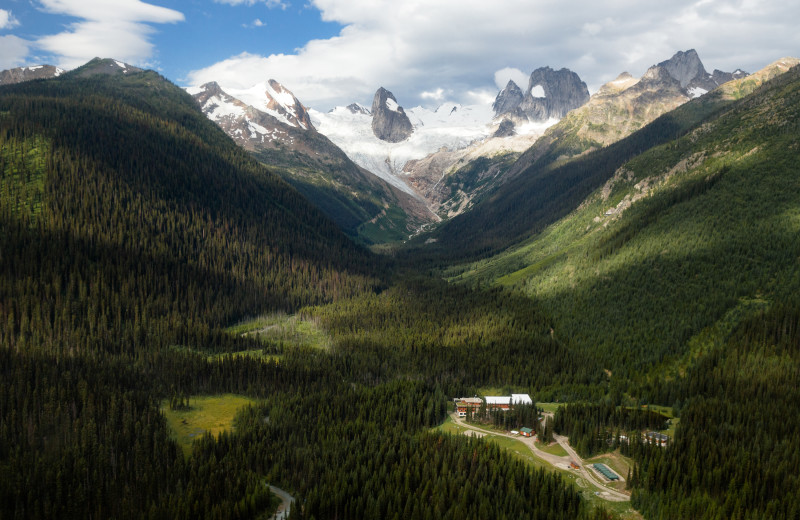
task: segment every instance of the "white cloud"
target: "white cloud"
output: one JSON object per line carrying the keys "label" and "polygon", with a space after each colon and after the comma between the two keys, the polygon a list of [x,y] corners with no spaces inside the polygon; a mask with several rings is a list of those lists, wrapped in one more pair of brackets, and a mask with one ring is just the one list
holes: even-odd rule
{"label": "white cloud", "polygon": [[0,70],[3,70],[16,67],[23,65],[26,58],[29,52],[30,42],[13,35],[0,36]]}
{"label": "white cloud", "polygon": [[247,28],[265,27],[267,24],[261,20],[257,18],[252,22],[248,24],[242,24],[242,27]]}
{"label": "white cloud", "polygon": [[174,10],[142,2],[138,0],[118,0],[111,2],[104,0],[41,0],[42,6],[48,12],[73,16],[84,20],[69,25],[67,31],[58,34],[45,36],[36,41],[37,46],[46,51],[58,56],[58,65],[67,68],[76,67],[97,56],[114,58],[138,65],[147,65],[154,52],[154,47],[149,38],[153,31],[149,23],[173,23],[185,20],[183,14]]}
{"label": "white cloud", "polygon": [[19,25],[19,22],[14,17],[11,11],[0,9],[0,29],[8,29],[13,28]]}
{"label": "white cloud", "polygon": [[252,6],[258,3],[262,3],[266,5],[268,9],[279,8],[284,10],[288,8],[290,4],[282,2],[281,0],[214,0],[215,3],[226,4],[236,6],[241,5]]}
{"label": "white cloud", "polygon": [[707,68],[756,70],[780,56],[795,54],[800,46],[800,34],[794,21],[800,18],[800,3],[774,0],[678,0],[668,3],[644,3],[628,0],[605,2],[577,0],[566,7],[558,0],[503,0],[494,3],[483,0],[312,0],[324,20],[344,26],[337,36],[322,40],[312,40],[292,54],[259,55],[247,52],[188,74],[188,81],[194,85],[213,80],[232,87],[246,87],[273,77],[291,89],[304,103],[324,110],[336,104],[367,103],[380,85],[390,85],[401,106],[437,101],[430,95],[440,89],[453,92],[453,101],[468,102],[475,92],[495,91],[513,77],[525,89],[530,72],[539,66],[566,67],[578,73],[592,91],[624,70],[638,77],[651,65],[668,58],[678,50],[697,49]]}
{"label": "white cloud", "polygon": [[513,80],[515,84],[524,90],[527,88],[530,76],[530,72],[526,73],[516,68],[510,67],[506,67],[495,72],[494,77],[495,84],[498,89],[504,89],[508,83],[509,80]]}
{"label": "white cloud", "polygon": [[434,91],[426,91],[421,93],[419,97],[425,100],[442,101],[445,97],[445,92],[443,88],[438,88]]}

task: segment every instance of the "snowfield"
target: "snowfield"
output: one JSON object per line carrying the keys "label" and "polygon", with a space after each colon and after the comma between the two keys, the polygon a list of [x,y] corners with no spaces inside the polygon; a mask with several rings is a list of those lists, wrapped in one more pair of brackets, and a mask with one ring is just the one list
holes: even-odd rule
{"label": "snowfield", "polygon": [[[298,111],[295,105],[295,98],[291,93],[285,90],[280,92],[276,91],[268,82],[263,82],[246,89],[222,88],[226,93],[259,110],[273,116],[280,121],[292,126],[302,128],[308,130],[300,121]],[[286,114],[269,107],[272,100],[276,102],[278,106],[282,107],[294,120],[286,117]]]}
{"label": "snowfield", "polygon": [[315,127],[338,146],[356,163],[395,186],[409,193],[414,193],[404,180],[403,166],[410,160],[420,159],[443,148],[454,150],[465,148],[471,144],[488,136],[492,131],[493,112],[490,104],[465,106],[454,103],[445,103],[433,111],[419,106],[405,111],[415,129],[409,138],[399,143],[389,143],[376,138],[372,130],[372,115],[354,112],[345,107],[337,107],[326,114],[312,109],[308,112]]}

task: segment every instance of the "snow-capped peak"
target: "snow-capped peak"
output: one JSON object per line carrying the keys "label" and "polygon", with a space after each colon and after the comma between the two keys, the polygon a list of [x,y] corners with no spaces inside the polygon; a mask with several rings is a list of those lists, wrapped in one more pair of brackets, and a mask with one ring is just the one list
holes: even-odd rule
{"label": "snow-capped peak", "polygon": [[225,89],[230,95],[259,110],[275,117],[280,121],[295,127],[307,130],[313,129],[306,107],[287,89],[273,78],[266,82],[260,83],[248,89]]}
{"label": "snow-capped peak", "polygon": [[[345,108],[354,114],[360,114],[369,116],[371,114],[370,110],[366,107],[358,103],[352,103]],[[330,110],[330,112],[334,112],[335,108]]]}

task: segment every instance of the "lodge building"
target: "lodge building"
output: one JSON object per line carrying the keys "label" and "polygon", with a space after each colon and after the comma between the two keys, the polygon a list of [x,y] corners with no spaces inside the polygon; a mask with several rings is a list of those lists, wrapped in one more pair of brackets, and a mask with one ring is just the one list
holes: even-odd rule
{"label": "lodge building", "polygon": [[486,396],[487,409],[490,410],[496,409],[503,410],[507,410],[514,405],[524,404],[531,405],[533,402],[529,394],[511,394],[511,396]]}
{"label": "lodge building", "polygon": [[469,409],[474,413],[480,408],[483,403],[483,399],[476,397],[471,398],[455,398],[454,401],[456,410],[458,417],[466,417]]}

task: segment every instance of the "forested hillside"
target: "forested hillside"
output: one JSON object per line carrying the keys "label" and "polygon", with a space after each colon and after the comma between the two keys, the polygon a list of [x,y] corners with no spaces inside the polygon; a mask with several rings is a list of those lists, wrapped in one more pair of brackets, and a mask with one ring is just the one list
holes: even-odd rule
{"label": "forested hillside", "polygon": [[[559,472],[535,469],[529,460],[488,441],[430,431],[445,420],[448,399],[492,389],[530,393],[536,401],[571,403],[555,412],[552,424],[584,456],[608,452],[632,457],[632,504],[648,518],[793,519],[800,515],[798,392],[800,341],[800,240],[800,67],[764,84],[742,83],[691,102],[616,144],[568,162],[531,171],[446,227],[438,242],[398,252],[399,261],[375,255],[351,242],[324,214],[206,119],[189,96],[154,72],[123,69],[98,60],[58,78],[0,87],[0,437],[0,518],[258,518],[270,515],[276,504],[267,484],[278,485],[298,499],[291,518],[503,518],[580,519],[613,517]],[[162,406],[191,411],[194,396],[245,395],[248,403],[219,437],[199,434],[185,456],[168,426]],[[639,405],[665,405],[679,423],[665,449],[623,432],[664,428],[666,417]],[[269,336],[289,322],[311,324],[324,341],[305,343],[295,332]],[[454,265],[458,255],[487,256],[478,262]]]}
{"label": "forested hillside", "polygon": [[24,517],[61,515],[106,517],[141,508],[179,483],[184,468],[152,399],[183,384],[167,373],[164,380],[150,373],[173,344],[222,348],[230,341],[217,329],[233,320],[270,309],[290,309],[356,294],[376,285],[376,259],[347,240],[338,229],[294,190],[251,159],[200,114],[188,96],[153,72],[93,76],[97,61],[60,78],[5,87],[0,94],[0,170],[3,174],[0,195],[0,302],[2,350],[2,453],[0,457],[3,503]]}
{"label": "forested hillside", "polygon": [[[505,306],[505,291],[474,291],[430,281],[397,285],[390,263],[351,243],[323,214],[233,143],[198,111],[190,97],[152,71],[118,71],[101,60],[58,78],[0,88],[0,416],[0,518],[253,518],[269,512],[273,503],[266,484],[279,484],[298,498],[293,517],[484,518],[488,517],[591,518],[605,513],[592,509],[556,475],[539,471],[480,441],[427,433],[444,418],[445,391],[474,391],[475,385],[504,383],[521,355],[529,364],[513,378],[521,385],[542,384],[590,395],[600,372],[548,337],[548,321],[526,298]],[[188,459],[173,439],[159,407],[162,401],[185,402],[185,396],[240,393],[261,403],[240,413],[235,432],[199,439]],[[231,333],[226,327],[246,317],[272,311],[299,311],[327,325],[336,341],[331,350],[313,350]],[[492,358],[492,348],[509,340],[506,361]],[[245,351],[275,352],[263,357],[207,355]],[[472,352],[492,365],[457,364]],[[442,332],[435,323],[441,316],[449,322]],[[374,331],[362,338],[358,327]],[[416,318],[430,320],[418,329]]]}
{"label": "forested hillside", "polygon": [[617,168],[615,175],[567,217],[518,248],[455,273],[468,279],[477,277],[516,287],[537,299],[554,317],[555,335],[580,349],[591,350],[598,361],[618,375],[671,361],[676,363],[699,340],[689,340],[717,323],[726,334],[742,314],[788,297],[800,289],[795,260],[800,256],[795,223],[800,189],[796,156],[798,111],[800,106],[800,69],[795,68],[710,118],[683,137],[651,149]]}
{"label": "forested hillside", "polygon": [[[619,164],[613,175],[565,217],[524,243],[497,256],[448,270],[453,281],[512,287],[534,299],[553,320],[554,337],[573,350],[588,353],[609,372],[608,394],[594,405],[567,407],[556,419],[556,432],[566,433],[577,448],[589,454],[620,446],[638,462],[629,484],[634,489],[633,504],[648,518],[794,518],[798,513],[798,424],[797,418],[798,324],[800,201],[800,68],[796,67],[733,102],[721,104],[688,132]],[[621,443],[614,433],[626,428],[618,404],[654,403],[669,406],[681,417],[674,439],[665,450],[639,442]],[[697,114],[698,100],[667,115]]]}
{"label": "forested hillside", "polygon": [[649,518],[695,518],[703,520],[737,518],[797,518],[800,513],[800,398],[797,383],[800,378],[800,307],[795,296],[749,318],[733,331],[726,340],[696,362],[685,376],[673,382],[658,382],[651,390],[653,399],[682,403],[680,424],[673,444],[668,450],[644,450],[638,457],[640,464],[631,481],[636,490],[631,502]]}

